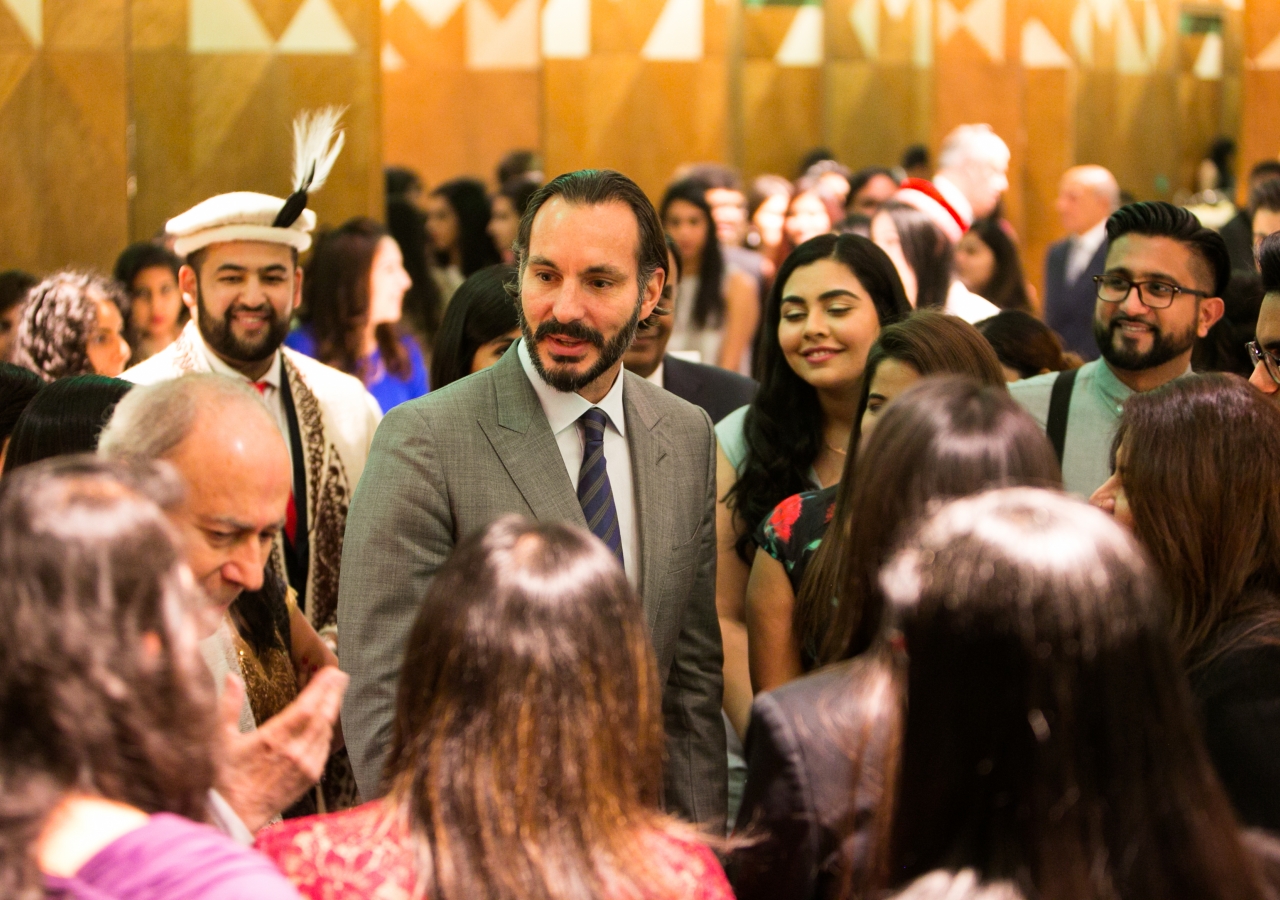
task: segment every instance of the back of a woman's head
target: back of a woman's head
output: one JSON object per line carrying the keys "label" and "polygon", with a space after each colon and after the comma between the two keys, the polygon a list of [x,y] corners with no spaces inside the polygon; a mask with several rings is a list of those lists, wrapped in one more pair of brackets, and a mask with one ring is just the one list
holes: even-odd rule
{"label": "back of a woman's head", "polygon": [[1073,367],[1072,362],[1065,355],[1060,339],[1043,321],[1021,309],[1007,309],[976,324],[976,328],[988,341],[1002,365],[1017,372],[1021,378],[1028,378],[1048,372],[1062,371]]}
{"label": "back of a woman's head", "polygon": [[865,398],[875,371],[883,360],[892,359],[908,364],[922,376],[945,374],[965,375],[987,385],[1000,386],[1006,383],[999,359],[991,345],[974,326],[956,317],[945,315],[934,310],[922,310],[883,330],[868,355],[867,372],[863,387],[864,401],[859,412],[865,409]]}
{"label": "back of a woman's head", "polygon": [[458,287],[448,305],[433,351],[430,383],[435,391],[470,374],[474,355],[483,345],[519,327],[516,301],[508,287],[518,282],[518,269],[510,263],[485,267],[469,277]]}
{"label": "back of a woman's head", "polygon": [[5,457],[3,471],[7,474],[20,467],[51,457],[81,453],[92,453],[96,448],[99,435],[110,419],[115,406],[133,386],[130,382],[98,375],[80,375],[60,379],[47,385],[34,396],[17,419]]}
{"label": "back of a woman's head", "polygon": [[28,369],[6,362],[0,362],[0,446],[9,439],[19,418],[26,407],[45,384],[44,380]]}
{"label": "back of a woman's head", "polygon": [[917,281],[916,309],[944,308],[953,276],[954,260],[954,246],[927,214],[905,203],[891,199],[881,206],[881,211],[888,214],[898,233],[904,257],[914,273]]}
{"label": "back of a woman's head", "polygon": [[882,602],[875,577],[897,540],[934,506],[953,498],[1007,485],[1060,486],[1060,470],[1053,451],[1038,424],[1011,398],[1004,386],[986,385],[964,376],[933,376],[908,390],[890,405],[859,452],[851,476],[847,519],[828,536],[842,542],[833,547],[842,559],[837,585],[838,607],[826,640],[824,658],[833,660],[854,655],[868,648],[880,625]]}
{"label": "back of a woman's head", "polygon": [[172,473],[75,456],[36,464],[5,478],[0,487],[0,649],[0,704],[5,725],[0,730],[0,894],[15,897],[32,877],[30,847],[52,808],[67,790],[94,794],[151,812],[168,811],[202,819],[206,792],[212,783],[212,688],[200,657],[192,615],[203,600],[183,562],[177,536],[153,498],[169,504],[180,490]]}
{"label": "back of a woman's head", "polygon": [[1258,897],[1257,873],[1242,849],[1230,805],[1214,777],[1164,624],[1165,600],[1135,541],[1105,514],[1060,494],[1018,487],[954,501],[926,520],[885,567],[880,580],[887,604],[884,659],[903,672],[905,715],[900,726],[901,760],[886,874],[898,884],[941,865],[973,868],[985,881],[1011,880],[1026,896],[1076,898]]}
{"label": "back of a woman's head", "polygon": [[11,361],[38,374],[48,382],[70,375],[93,373],[93,367],[88,356],[88,342],[97,320],[97,307],[90,294],[91,289],[116,304],[127,321],[128,304],[123,289],[113,281],[97,275],[68,270],[51,275],[32,288],[28,295],[14,341]]}
{"label": "back of a woman's head", "polygon": [[411,633],[399,685],[392,748],[386,771],[387,786],[408,811],[410,821],[434,858],[435,896],[563,896],[564,879],[595,877],[594,855],[616,856],[637,829],[656,821],[664,743],[657,673],[640,602],[610,551],[582,529],[506,516],[461,543],[433,580]]}
{"label": "back of a woman's head", "polygon": [[1247,605],[1257,588],[1270,593],[1269,606],[1280,592],[1280,409],[1239,377],[1216,373],[1179,379],[1153,391],[1133,395],[1127,403],[1116,437],[1117,459],[1136,533],[1160,569],[1171,594],[1174,639],[1188,664],[1200,661],[1219,629],[1248,612]]}

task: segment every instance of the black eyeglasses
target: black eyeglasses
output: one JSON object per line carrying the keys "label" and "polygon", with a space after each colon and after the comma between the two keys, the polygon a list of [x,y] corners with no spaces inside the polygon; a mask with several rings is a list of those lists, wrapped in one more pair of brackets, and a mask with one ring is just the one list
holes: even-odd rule
{"label": "black eyeglasses", "polygon": [[1280,356],[1273,352],[1260,346],[1257,341],[1251,341],[1246,346],[1255,365],[1262,363],[1271,379],[1280,386]]}
{"label": "black eyeglasses", "polygon": [[1140,302],[1151,309],[1162,309],[1170,306],[1178,294],[1188,294],[1202,298],[1211,296],[1206,292],[1185,288],[1175,284],[1156,280],[1140,282],[1134,281],[1119,275],[1107,274],[1093,277],[1097,290],[1097,298],[1106,302],[1116,304],[1124,302],[1133,289],[1137,288]]}

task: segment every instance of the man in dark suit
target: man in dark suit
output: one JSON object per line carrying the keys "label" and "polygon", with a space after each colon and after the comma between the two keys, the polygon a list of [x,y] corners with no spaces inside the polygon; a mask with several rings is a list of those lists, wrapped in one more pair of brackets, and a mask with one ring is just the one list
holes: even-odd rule
{"label": "man in dark suit", "polygon": [[342,666],[352,678],[343,715],[344,733],[363,797],[379,796],[403,647],[432,577],[459,539],[507,512],[587,527],[611,549],[643,599],[661,680],[667,737],[666,808],[692,821],[721,826],[726,813],[727,773],[722,704],[722,651],[715,602],[715,439],[707,413],[621,368],[636,328],[657,306],[665,279],[665,243],[657,213],[636,184],[615,171],[582,171],[559,176],[533,195],[515,241],[520,275],[519,312],[523,337],[494,366],[391,410],[378,429],[362,479],[352,498],[345,540],[338,615]]}
{"label": "man in dark suit", "polygon": [[1062,338],[1065,348],[1078,354],[1087,361],[1097,358],[1099,350],[1092,330],[1097,290],[1092,278],[1103,273],[1107,252],[1106,221],[1119,204],[1119,188],[1114,176],[1102,166],[1084,165],[1069,169],[1062,178],[1056,208],[1069,236],[1050,247],[1046,256],[1044,321]]}
{"label": "man in dark suit", "polygon": [[715,424],[734,410],[751,402],[758,386],[754,380],[718,367],[691,362],[665,353],[672,331],[675,307],[682,264],[673,241],[667,237],[668,277],[659,306],[651,316],[640,325],[630,347],[623,358],[624,368],[663,387],[677,396],[705,410]]}

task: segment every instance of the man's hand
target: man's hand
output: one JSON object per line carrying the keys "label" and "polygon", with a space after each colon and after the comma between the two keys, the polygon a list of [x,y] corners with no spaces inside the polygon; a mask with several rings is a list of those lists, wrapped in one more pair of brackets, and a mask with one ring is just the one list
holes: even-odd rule
{"label": "man's hand", "polygon": [[221,751],[217,789],[251,831],[255,832],[316,784],[324,771],[348,679],[347,675],[334,667],[325,667],[316,673],[295,701],[252,733],[240,734],[237,723],[244,696],[243,689],[235,678],[229,678],[220,705]]}

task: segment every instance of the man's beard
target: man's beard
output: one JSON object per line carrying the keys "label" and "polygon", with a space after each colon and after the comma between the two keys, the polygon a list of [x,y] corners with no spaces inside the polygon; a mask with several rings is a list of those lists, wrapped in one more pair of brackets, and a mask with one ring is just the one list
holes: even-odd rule
{"label": "man's beard", "polygon": [[[272,356],[284,342],[289,330],[289,321],[280,319],[274,307],[268,303],[258,307],[250,307],[234,302],[220,319],[209,313],[197,286],[197,323],[202,338],[218,355],[232,362],[247,363],[261,362]],[[234,314],[247,311],[260,312],[267,318],[268,328],[262,336],[254,341],[248,341],[237,338],[232,331],[232,318]]]}
{"label": "man's beard", "polygon": [[[1197,336],[1197,330],[1194,322],[1184,333],[1168,334],[1146,322],[1117,313],[1106,325],[1095,317],[1093,324],[1094,335],[1102,357],[1115,368],[1125,371],[1139,371],[1154,368],[1175,358],[1192,348]],[[1136,322],[1152,328],[1152,345],[1146,352],[1139,352],[1132,346],[1132,342],[1120,333],[1120,325],[1125,322]],[[1116,334],[1121,335],[1117,347]]]}
{"label": "man's beard", "polygon": [[[633,341],[638,326],[643,297],[641,294],[629,320],[613,338],[606,341],[602,333],[578,321],[562,323],[553,319],[543,322],[536,331],[532,330],[525,318],[521,303],[516,303],[521,331],[535,369],[544,381],[556,390],[567,393],[577,392],[596,380],[621,359]],[[537,349],[538,340],[550,335],[557,335],[588,342],[598,350],[598,359],[587,371],[580,374],[558,367],[547,369]],[[554,354],[550,354],[553,361],[562,361]]]}

